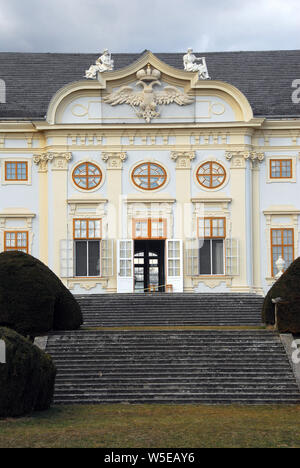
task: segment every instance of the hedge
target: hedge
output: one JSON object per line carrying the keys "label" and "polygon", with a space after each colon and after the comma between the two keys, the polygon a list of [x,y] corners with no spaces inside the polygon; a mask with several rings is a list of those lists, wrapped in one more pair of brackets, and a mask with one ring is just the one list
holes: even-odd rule
{"label": "hedge", "polygon": [[0,253],[0,326],[11,328],[21,334],[35,336],[45,333],[51,330],[74,330],[79,328],[83,321],[80,307],[74,297],[57,276],[44,264],[32,256],[19,251],[12,251]]}
{"label": "hedge", "polygon": [[35,410],[45,410],[49,408],[53,399],[56,370],[51,357],[32,344],[26,339],[11,329],[0,327],[0,340],[4,341],[6,345],[6,363],[0,363],[0,417],[15,417],[28,414]]}
{"label": "hedge", "polygon": [[262,311],[262,322],[268,325],[275,325],[275,306],[271,300],[280,297],[284,302],[278,305],[278,319],[282,327],[287,331],[291,331],[298,327],[300,320],[300,257],[298,257],[288,268],[270,289],[265,298]]}

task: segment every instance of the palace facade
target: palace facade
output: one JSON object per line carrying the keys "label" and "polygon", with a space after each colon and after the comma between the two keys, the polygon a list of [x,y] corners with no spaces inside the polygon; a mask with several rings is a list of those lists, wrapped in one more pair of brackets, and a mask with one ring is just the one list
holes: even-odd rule
{"label": "palace facade", "polygon": [[147,50],[143,54],[115,54],[113,69],[106,71],[89,70],[91,78],[84,78],[85,71],[96,59],[96,55],[78,54],[0,54],[1,97],[0,102],[0,251],[18,249],[31,254],[47,264],[75,294],[112,292],[125,293],[153,290],[171,292],[220,293],[233,292],[265,294],[274,281],[282,258],[285,269],[299,254],[300,176],[300,106],[294,79],[300,78],[300,51],[221,53],[205,54],[210,79],[196,71],[184,71],[182,54],[153,54]]}

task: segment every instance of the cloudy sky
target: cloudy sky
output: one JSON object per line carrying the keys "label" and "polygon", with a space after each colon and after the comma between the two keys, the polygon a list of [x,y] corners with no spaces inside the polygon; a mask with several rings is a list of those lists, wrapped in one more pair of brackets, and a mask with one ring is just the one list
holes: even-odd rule
{"label": "cloudy sky", "polygon": [[263,50],[286,49],[300,49],[300,0],[75,0],[0,0],[0,51],[41,52],[89,52],[96,53],[107,47],[113,52],[140,52],[147,49],[157,52],[181,52],[191,47],[196,51]]}

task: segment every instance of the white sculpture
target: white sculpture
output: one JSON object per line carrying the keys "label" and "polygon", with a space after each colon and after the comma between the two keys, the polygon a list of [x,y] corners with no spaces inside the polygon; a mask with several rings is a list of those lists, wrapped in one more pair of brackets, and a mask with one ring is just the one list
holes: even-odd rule
{"label": "white sculpture", "polygon": [[282,275],[284,270],[285,264],[286,263],[284,259],[280,256],[275,263],[277,268],[278,272],[275,277],[277,279],[279,279]]}
{"label": "white sculpture", "polygon": [[[209,76],[205,57],[197,58],[193,53],[193,49],[189,48],[183,58],[184,68],[185,71],[192,72],[198,71],[199,73],[199,78],[202,79],[210,79],[210,76]],[[202,61],[201,65],[194,63],[197,61]]]}
{"label": "white sculpture", "polygon": [[154,91],[153,86],[161,86],[161,82],[159,80],[161,76],[161,72],[155,69],[152,69],[149,63],[146,69],[142,69],[135,74],[139,81],[135,85],[144,88],[137,92],[130,86],[123,86],[116,91],[103,98],[104,102],[113,106],[123,104],[128,104],[133,108],[139,118],[143,118],[148,123],[150,123],[152,119],[159,117],[160,113],[157,107],[161,105],[168,105],[172,103],[182,106],[188,105],[195,101],[193,97],[188,95],[177,88],[173,86],[165,86],[162,91]]}
{"label": "white sculpture", "polygon": [[100,57],[96,60],[95,65],[91,65],[89,69],[87,71],[86,69],[85,77],[88,78],[96,79],[98,71],[100,73],[107,71],[113,71],[114,67],[114,62],[111,58],[111,54],[109,53],[108,49],[105,49]]}

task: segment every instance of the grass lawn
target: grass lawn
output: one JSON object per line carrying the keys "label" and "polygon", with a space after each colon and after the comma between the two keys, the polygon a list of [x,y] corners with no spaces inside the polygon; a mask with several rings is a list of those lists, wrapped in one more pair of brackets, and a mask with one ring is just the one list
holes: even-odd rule
{"label": "grass lawn", "polygon": [[166,405],[99,405],[97,406],[60,406],[43,413],[36,413],[32,416],[18,419],[0,419],[0,448],[17,447],[87,447],[120,448],[170,448],[233,447],[300,447],[300,406],[209,406],[187,405],[178,406]]}

